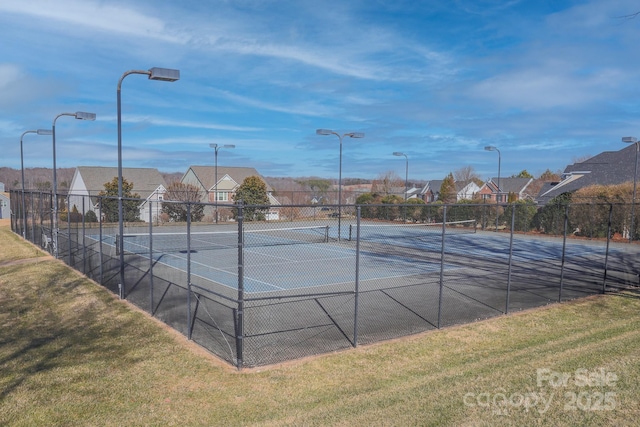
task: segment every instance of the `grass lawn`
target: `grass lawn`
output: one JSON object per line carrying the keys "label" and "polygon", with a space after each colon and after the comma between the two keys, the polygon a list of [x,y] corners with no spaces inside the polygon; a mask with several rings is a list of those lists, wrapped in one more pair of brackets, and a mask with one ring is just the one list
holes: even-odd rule
{"label": "grass lawn", "polygon": [[471,426],[506,425],[520,426],[637,425],[640,415],[640,291],[630,291],[614,295],[598,296],[340,352],[268,367],[236,371],[156,320],[23,241],[6,226],[0,226],[0,426],[82,425],[101,426],[148,425],[168,426],[397,425]]}

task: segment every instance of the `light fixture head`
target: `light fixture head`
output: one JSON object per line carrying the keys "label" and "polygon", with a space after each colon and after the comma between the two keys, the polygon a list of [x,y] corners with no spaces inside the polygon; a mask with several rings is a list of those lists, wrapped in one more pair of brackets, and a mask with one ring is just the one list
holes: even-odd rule
{"label": "light fixture head", "polygon": [[495,151],[496,149],[496,147],[494,146],[486,146],[485,145],[484,150],[489,151]]}
{"label": "light fixture head", "polygon": [[95,121],[96,119],[96,115],[95,113],[83,112],[76,112],[74,115],[75,118],[81,120]]}
{"label": "light fixture head", "polygon": [[405,154],[401,152],[393,152],[393,155],[396,156],[405,156]]}
{"label": "light fixture head", "polygon": [[227,148],[231,149],[235,148],[235,145],[233,144],[226,144],[222,146],[224,147],[222,148]]}
{"label": "light fixture head", "polygon": [[346,135],[352,138],[364,138],[365,134],[360,132],[354,132],[346,134]]}
{"label": "light fixture head", "polygon": [[632,137],[631,136],[627,137],[622,137],[622,142],[629,143],[636,143],[638,141],[636,137]]}
{"label": "light fixture head", "polygon": [[180,71],[175,69],[170,69],[164,68],[154,67],[149,70],[149,79],[154,80],[158,80],[163,81],[172,82],[176,81],[180,79]]}
{"label": "light fixture head", "polygon": [[335,133],[331,130],[327,129],[317,129],[316,132],[317,135],[329,135]]}
{"label": "light fixture head", "polygon": [[53,133],[51,129],[39,129],[35,132],[39,135],[52,135],[52,133]]}

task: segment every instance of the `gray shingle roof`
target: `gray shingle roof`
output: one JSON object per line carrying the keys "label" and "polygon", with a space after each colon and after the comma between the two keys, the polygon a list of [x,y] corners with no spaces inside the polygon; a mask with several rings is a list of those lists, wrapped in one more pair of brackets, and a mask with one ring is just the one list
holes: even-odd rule
{"label": "gray shingle roof", "polygon": [[[251,176],[258,176],[264,181],[267,186],[267,192],[273,192],[273,189],[267,182],[258,172],[255,168],[245,167],[234,167],[218,166],[217,175],[218,180],[222,179],[225,175],[229,175],[233,180],[239,184],[243,183],[244,179]],[[200,181],[206,190],[210,190],[215,184],[215,166],[190,166],[191,169]]]}
{"label": "gray shingle roof", "polygon": [[444,180],[429,180],[422,190],[421,194],[425,194],[428,190],[430,190],[435,194],[440,192],[440,189]]}
{"label": "gray shingle roof", "polygon": [[[526,189],[526,187],[534,180],[531,178],[505,177],[501,177],[499,181],[500,189],[501,193],[513,193],[518,194]],[[495,177],[489,180],[493,183],[498,183],[498,179],[499,178]]]}
{"label": "gray shingle roof", "polygon": [[[122,171],[123,178],[128,182],[133,184],[133,192],[139,194],[142,198],[146,198],[156,190],[161,185],[166,188],[166,183],[164,179],[157,169],[149,168],[123,168]],[[100,167],[78,166],[77,170],[91,195],[97,195],[100,191],[104,191],[104,184],[111,181],[118,176],[118,169],[115,167]]]}
{"label": "gray shingle roof", "polygon": [[554,197],[567,192],[572,192],[591,185],[613,185],[633,181],[636,156],[636,146],[633,144],[618,151],[609,151],[601,153],[583,162],[575,163],[567,166],[563,174],[563,179],[558,183],[554,185],[544,186],[541,190],[537,199],[538,203],[544,204]]}

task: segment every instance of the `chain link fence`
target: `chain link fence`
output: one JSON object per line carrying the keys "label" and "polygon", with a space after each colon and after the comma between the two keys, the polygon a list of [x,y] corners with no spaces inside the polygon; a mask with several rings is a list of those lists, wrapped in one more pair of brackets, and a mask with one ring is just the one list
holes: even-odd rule
{"label": "chain link fence", "polygon": [[[257,206],[238,204],[225,206],[231,220],[217,223],[203,220],[202,212],[214,208],[209,204],[138,200],[125,204],[140,210],[139,220],[125,223],[121,234],[118,223],[103,222],[105,209],[114,207],[113,199],[103,197],[81,198],[57,197],[60,204],[54,209],[51,193],[13,191],[11,195],[12,230],[115,293],[157,317],[213,353],[238,368],[266,365],[501,315],[506,313],[639,285],[638,264],[637,220],[631,221],[631,205],[604,203],[561,203],[539,207],[529,203],[496,204],[310,205]],[[185,222],[163,222],[161,212],[166,205],[185,210]]]}

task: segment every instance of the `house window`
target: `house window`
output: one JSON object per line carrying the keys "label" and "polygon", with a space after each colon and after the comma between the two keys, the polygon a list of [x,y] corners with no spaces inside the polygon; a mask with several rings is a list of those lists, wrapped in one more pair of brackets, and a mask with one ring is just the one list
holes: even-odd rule
{"label": "house window", "polygon": [[158,195],[158,200],[162,200],[160,201],[164,200],[163,195],[161,194]]}
{"label": "house window", "polygon": [[222,202],[230,201],[229,200],[229,192],[223,191],[221,191],[216,193],[217,199],[217,201]]}

